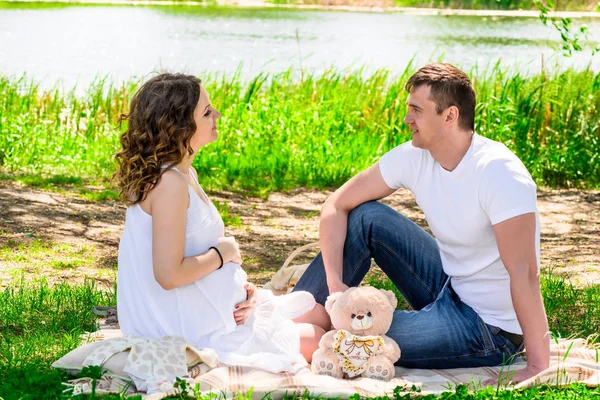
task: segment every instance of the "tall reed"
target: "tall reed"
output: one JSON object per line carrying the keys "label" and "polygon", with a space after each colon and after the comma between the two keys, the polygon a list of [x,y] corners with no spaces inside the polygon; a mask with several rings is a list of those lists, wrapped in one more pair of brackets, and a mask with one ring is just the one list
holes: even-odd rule
{"label": "tall reed", "polygon": [[[410,133],[403,123],[406,96],[404,83],[415,68],[410,66],[397,75],[383,69],[367,75],[362,71],[344,72],[333,69],[317,74],[305,74],[300,81],[291,71],[272,75],[262,73],[246,82],[237,75],[228,77],[212,75],[203,77],[213,102],[224,116],[219,122],[220,140],[203,149],[194,163],[204,184],[213,189],[249,189],[255,191],[281,190],[299,186],[320,187],[339,185],[356,173],[377,161],[386,151],[410,139]],[[600,135],[599,130],[600,74],[589,70],[571,70],[547,72],[529,76],[505,70],[498,64],[482,71],[470,71],[478,96],[476,129],[479,134],[503,142],[521,158],[539,185],[600,188]],[[11,79],[0,76],[0,169],[18,172],[109,178],[115,169],[113,155],[118,147],[118,132],[114,123],[120,113],[127,110],[129,99],[140,82],[134,81],[118,86],[100,79],[91,85],[83,96],[76,96],[74,91],[41,90],[38,85],[25,79]]]}

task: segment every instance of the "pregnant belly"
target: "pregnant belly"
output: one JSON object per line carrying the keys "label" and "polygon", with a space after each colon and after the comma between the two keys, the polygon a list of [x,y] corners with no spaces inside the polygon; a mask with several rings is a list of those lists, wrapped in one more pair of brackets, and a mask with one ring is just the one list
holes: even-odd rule
{"label": "pregnant belly", "polygon": [[232,284],[233,294],[232,292],[233,306],[234,306],[246,300],[247,298],[247,293],[245,287],[247,280],[247,275],[243,269],[237,264],[229,263],[234,270]]}
{"label": "pregnant belly", "polygon": [[194,282],[194,287],[202,293],[202,297],[207,301],[203,304],[195,303],[199,313],[212,316],[207,323],[211,324],[210,319],[217,318],[221,320],[225,325],[225,329],[229,331],[234,329],[236,325],[234,321],[233,313],[236,305],[246,300],[246,291],[244,287],[247,281],[247,275],[239,265],[232,263],[226,263],[223,267]]}

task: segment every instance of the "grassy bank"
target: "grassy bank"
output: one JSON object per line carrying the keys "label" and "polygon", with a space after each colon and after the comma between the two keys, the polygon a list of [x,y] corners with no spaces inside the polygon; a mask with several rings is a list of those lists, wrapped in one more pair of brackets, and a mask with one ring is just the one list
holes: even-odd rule
{"label": "grassy bank", "polygon": [[[483,11],[487,10],[518,11],[538,11],[534,0],[262,0],[263,4],[253,1],[254,6],[266,6],[270,4],[287,5],[316,5],[330,7],[342,6],[353,7],[377,7],[392,8],[396,7],[411,8],[466,10],[474,10]],[[87,4],[95,4],[126,5],[130,3],[151,2],[158,5],[172,5],[179,6],[178,2],[187,5],[217,6],[228,6],[239,7],[239,3],[232,0],[106,0],[38,0],[34,2],[27,0],[2,0],[0,7],[9,8],[14,5],[22,8],[24,4],[29,4],[31,8],[69,7],[75,4],[79,6]],[[553,11],[582,12],[599,11],[600,7],[596,0],[553,0],[555,1],[543,1]]]}
{"label": "grassy bank", "polygon": [[[431,8],[441,9],[470,10],[538,10],[534,0],[381,0],[377,1],[361,0],[332,1],[320,0],[270,0],[270,2],[277,4],[295,4],[344,5],[348,6],[359,5],[383,5],[400,7]],[[544,0],[544,4],[551,4],[551,9],[555,11],[593,11],[598,9],[598,3],[594,0],[557,0],[549,2]]]}
{"label": "grassy bank", "polygon": [[[112,305],[116,303],[115,290],[102,290],[90,280],[81,286],[61,284],[50,287],[41,281],[30,283],[15,281],[16,285],[0,292],[0,398],[5,400],[20,399],[60,399],[62,390],[61,383],[67,379],[66,375],[51,368],[51,363],[79,345],[79,334],[95,329],[95,319],[89,310],[96,305]],[[574,288],[562,278],[549,275],[542,279],[543,292],[551,329],[557,334],[563,336],[576,335],[582,337],[598,332],[600,324],[600,286],[584,288]],[[509,392],[495,393],[495,388],[490,388],[470,395],[463,387],[440,397],[457,399],[514,398],[524,399],[557,398],[588,399],[600,395],[600,389],[591,390],[581,386],[574,386],[567,388],[537,388],[518,392],[514,395]],[[373,278],[370,283],[375,286],[388,288],[388,281]],[[407,398],[417,396],[418,392],[399,393],[397,398]]]}
{"label": "grassy bank", "polygon": [[[535,0],[395,0],[395,5],[403,7],[426,7],[441,8],[464,9],[491,10],[531,10],[536,9]],[[598,3],[594,0],[553,0],[555,10],[568,11],[592,11],[596,9]],[[543,3],[549,4],[548,0]]]}
{"label": "grassy bank", "polygon": [[[299,186],[322,187],[341,184],[351,176],[375,162],[388,150],[410,139],[410,133],[403,123],[406,95],[403,84],[415,70],[410,67],[395,77],[383,70],[368,76],[359,72],[346,73],[334,70],[315,75],[305,74],[302,79],[295,79],[291,71],[275,75],[260,74],[247,83],[236,77],[202,76],[214,103],[224,116],[219,122],[220,140],[201,150],[195,165],[205,186],[214,189],[226,188],[250,190],[255,192],[286,189]],[[478,133],[504,143],[521,158],[537,182],[541,185],[600,188],[600,147],[598,110],[600,106],[600,73],[571,70],[527,76],[495,66],[485,71],[472,71],[478,98],[476,129]],[[119,87],[100,79],[89,87],[83,97],[58,90],[41,91],[36,84],[24,79],[16,80],[0,76],[0,169],[37,175],[108,180],[115,168],[113,156],[118,147],[118,131],[114,124],[121,112],[127,111],[129,100],[139,82],[130,82]]]}

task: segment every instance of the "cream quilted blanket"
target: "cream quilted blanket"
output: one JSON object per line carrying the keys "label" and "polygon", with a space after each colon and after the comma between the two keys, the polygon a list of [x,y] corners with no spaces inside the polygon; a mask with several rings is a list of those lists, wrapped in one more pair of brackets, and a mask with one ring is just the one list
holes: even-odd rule
{"label": "cream quilted blanket", "polygon": [[[470,385],[475,388],[491,377],[497,377],[501,370],[507,371],[522,368],[526,363],[525,354],[509,367],[489,367],[439,370],[425,370],[396,368],[396,377],[388,383],[366,378],[347,380],[340,380],[330,377],[314,375],[308,368],[300,366],[292,373],[275,374],[252,368],[232,367],[220,366],[189,380],[193,387],[198,382],[203,393],[232,394],[252,392],[252,398],[263,398],[267,393],[275,400],[294,393],[301,395],[307,391],[314,396],[347,398],[355,393],[367,397],[391,395],[397,386],[417,387],[424,394],[445,392],[459,384]],[[573,340],[561,340],[551,345],[551,367],[537,376],[516,386],[516,388],[528,387],[541,383],[552,385],[565,385],[578,382],[596,388],[600,383],[600,346],[592,340],[575,339]],[[107,377],[104,382],[98,382],[97,393],[101,393],[103,388],[106,392],[114,392],[120,385],[112,377]],[[145,400],[163,399],[170,393],[157,393],[143,396]],[[85,392],[85,381],[78,380],[80,390]],[[109,336],[115,336],[114,332]]]}

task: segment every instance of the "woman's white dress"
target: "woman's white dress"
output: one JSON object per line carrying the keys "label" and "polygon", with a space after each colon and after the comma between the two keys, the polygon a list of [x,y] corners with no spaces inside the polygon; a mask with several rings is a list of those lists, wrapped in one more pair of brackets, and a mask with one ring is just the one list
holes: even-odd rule
{"label": "woman's white dress", "polygon": [[[244,285],[247,281],[247,275],[240,265],[230,262],[219,269],[191,284],[171,290],[164,290],[154,279],[152,260],[152,217],[143,211],[138,204],[127,209],[124,230],[119,246],[117,299],[120,327],[125,335],[160,338],[166,335],[180,335],[199,348],[212,348],[216,350],[222,362],[226,364],[258,367],[273,372],[290,371],[294,363],[306,363],[300,352],[299,334],[292,319],[314,308],[315,301],[311,293],[301,292],[276,297],[269,291],[258,289],[255,312],[241,325],[236,325],[233,314],[235,305],[247,299]],[[190,186],[189,191],[190,204],[187,213],[185,257],[201,254],[217,244],[218,238],[224,236],[224,224],[217,210],[211,202],[205,203]]]}

